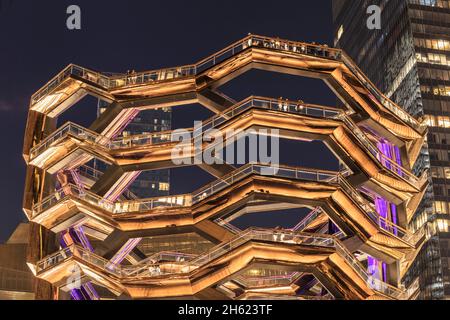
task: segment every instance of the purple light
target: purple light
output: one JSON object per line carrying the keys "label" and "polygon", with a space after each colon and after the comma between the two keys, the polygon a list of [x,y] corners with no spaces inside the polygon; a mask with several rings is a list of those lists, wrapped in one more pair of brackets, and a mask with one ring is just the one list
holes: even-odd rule
{"label": "purple light", "polygon": [[[384,142],[384,141],[378,143],[378,149],[387,157],[392,160],[393,157],[392,156],[391,148],[390,144]],[[391,169],[392,167],[390,162],[385,160],[382,160],[383,165],[387,167],[385,168]]]}
{"label": "purple light", "polygon": [[[380,227],[381,227],[385,230],[392,232],[396,235],[398,235],[398,228],[394,227],[397,225],[398,218],[397,220],[397,208],[395,204],[391,204],[386,200],[380,197],[376,197],[375,202],[376,209],[379,214],[385,221],[381,220],[380,223]],[[393,223],[388,225],[388,224],[384,221],[392,222]]]}
{"label": "purple light", "polygon": [[66,243],[67,242],[65,242],[63,237],[61,237],[60,241],[59,241],[62,248],[65,249],[68,247]]}
{"label": "purple light", "polygon": [[[401,167],[403,166],[400,149],[396,146],[392,144],[385,140],[383,140],[377,144],[378,149],[388,158],[396,163]],[[382,162],[384,166],[391,170],[392,166],[390,162],[385,160]],[[399,175],[402,175],[402,171],[401,168],[398,168],[397,171]]]}
{"label": "purple light", "polygon": [[[388,220],[388,212],[387,201],[380,197],[376,197],[375,201],[376,209],[380,216],[386,220]],[[380,226],[384,229],[386,230],[387,227],[385,222],[382,219],[380,222]]]}
{"label": "purple light", "polygon": [[387,281],[387,264],[383,262],[382,264],[383,276],[383,281]]}
{"label": "purple light", "polygon": [[81,226],[74,229],[77,235],[80,242],[83,246],[83,247],[87,249],[91,252],[95,251],[94,250],[87,237],[82,226]]}
{"label": "purple light", "polygon": [[[401,158],[400,149],[396,146],[392,147],[394,148],[395,155],[395,159],[398,165],[399,164],[402,168],[403,166],[402,160]],[[401,174],[402,173],[400,169],[398,170],[399,172],[397,173]]]}
{"label": "purple light", "polygon": [[377,265],[377,260],[372,257],[368,256],[368,271],[369,275],[374,276],[376,272],[375,273]]}
{"label": "purple light", "polygon": [[79,301],[84,300],[81,291],[77,289],[73,289],[72,291],[71,289],[71,296],[73,300]]}
{"label": "purple light", "polygon": [[[64,238],[65,235],[69,235],[73,243],[77,244],[81,244],[84,248],[89,250],[93,253],[93,249],[91,245],[84,232],[82,227],[78,227],[74,228],[71,228],[67,231],[63,232],[60,241],[60,243],[63,248],[67,248],[68,245]],[[71,295],[74,300],[90,300],[99,299],[99,296],[92,284],[89,282],[83,285],[82,285],[80,289],[71,289]]]}
{"label": "purple light", "polygon": [[121,263],[135,247],[139,244],[142,239],[143,238],[134,238],[136,239],[131,239],[127,241],[127,242],[116,254],[111,260],[112,266],[114,266]]}
{"label": "purple light", "polygon": [[392,221],[394,225],[394,234],[397,235],[398,235],[398,228],[395,227],[395,224],[396,226],[398,221],[397,214],[397,208],[395,204],[391,204],[391,215]]}

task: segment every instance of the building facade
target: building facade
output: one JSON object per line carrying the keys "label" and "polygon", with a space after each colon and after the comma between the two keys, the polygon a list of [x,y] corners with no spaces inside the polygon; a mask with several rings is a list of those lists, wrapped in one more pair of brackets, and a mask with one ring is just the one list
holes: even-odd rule
{"label": "building facade", "polygon": [[26,263],[27,252],[29,237],[29,224],[25,223],[21,223],[6,242],[0,245],[0,300],[34,300],[34,277]]}
{"label": "building facade", "polygon": [[[450,155],[449,151],[450,125],[450,1],[444,0],[361,0],[357,1],[343,0],[333,0],[333,19],[335,39],[335,46],[344,49],[376,86],[389,98],[401,106],[416,118],[429,125],[427,141],[424,145],[419,160],[412,169],[418,175],[428,171],[430,186],[408,229],[415,231],[425,226],[430,234],[430,238],[419,253],[410,271],[403,279],[406,286],[420,276],[421,299],[450,299],[450,235],[449,231],[450,209]],[[368,29],[366,20],[375,12],[366,10],[372,5],[377,5],[381,10],[381,29]]]}

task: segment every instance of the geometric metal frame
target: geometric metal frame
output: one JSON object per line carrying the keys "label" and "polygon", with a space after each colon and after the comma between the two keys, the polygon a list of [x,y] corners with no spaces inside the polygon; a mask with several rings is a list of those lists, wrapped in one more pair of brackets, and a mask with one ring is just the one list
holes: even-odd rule
{"label": "geometric metal frame", "polygon": [[[215,240],[219,248],[229,248],[213,258],[199,263],[203,256],[187,263],[158,263],[158,268],[167,268],[156,276],[129,277],[121,266],[110,268],[111,262],[78,246],[36,252],[36,242],[42,243],[45,238],[36,234],[31,237],[29,264],[38,277],[59,288],[74,265],[80,266],[86,276],[120,294],[126,294],[133,298],[153,298],[203,295],[225,281],[232,281],[235,275],[255,265],[269,265],[292,271],[312,273],[338,299],[367,299],[376,298],[405,299],[412,295],[399,289],[401,280],[423,243],[425,233],[422,229],[412,235],[406,228],[427,187],[425,176],[417,177],[410,172],[418,156],[427,133],[425,124],[420,123],[383,95],[342,51],[323,46],[253,35],[249,36],[194,65],[112,77],[71,64],[32,97],[25,135],[23,153],[27,168],[23,209],[31,221],[57,233],[76,225],[85,224],[104,232],[108,243],[113,230],[123,234],[118,247],[127,239],[149,235],[178,233],[190,230]],[[261,165],[256,164],[237,169],[229,165],[200,166],[220,179],[193,194],[130,201],[110,201],[109,194],[121,195],[129,183],[141,171],[171,167],[172,144],[167,139],[172,132],[167,132],[140,137],[135,141],[115,138],[138,111],[184,105],[197,102],[216,113],[210,120],[211,126],[224,132],[228,129],[278,128],[282,137],[290,139],[322,140],[349,168],[348,172],[328,172],[303,168],[281,168],[286,175],[260,176]],[[342,109],[260,97],[250,97],[238,103],[218,92],[220,86],[252,68],[322,79],[344,103]],[[343,239],[316,233],[252,229],[236,233],[217,223],[217,219],[256,200],[263,203],[300,204],[321,208],[325,223],[332,221],[343,231]],[[69,193],[54,189],[54,174],[62,169],[81,165],[95,156],[111,164],[111,168],[87,191],[71,185]],[[69,123],[60,128],[55,127],[57,117],[89,93],[110,103],[109,107],[88,129]],[[352,253],[361,251],[389,263],[391,285],[369,278]],[[363,187],[380,195],[397,206],[399,215],[398,225],[382,219],[370,199],[360,191]],[[402,164],[391,161],[371,141],[380,136],[399,148]],[[213,147],[204,143],[202,150]]]}

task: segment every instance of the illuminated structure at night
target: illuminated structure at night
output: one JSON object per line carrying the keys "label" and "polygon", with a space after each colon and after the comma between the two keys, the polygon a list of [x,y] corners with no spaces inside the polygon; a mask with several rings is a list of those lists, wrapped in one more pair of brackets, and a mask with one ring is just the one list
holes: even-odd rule
{"label": "illuminated structure at night", "polygon": [[[112,77],[71,64],[32,97],[24,144],[24,156],[28,166],[23,207],[31,222],[28,264],[37,277],[36,299],[148,299],[171,298],[234,299],[415,299],[417,292],[417,282],[406,288],[400,283],[428,234],[423,228],[413,233],[406,229],[427,188],[426,176],[417,177],[410,172],[419,155],[426,135],[426,127],[382,95],[342,51],[323,46],[251,35],[194,65]],[[269,167],[256,163],[241,166],[200,164],[200,168],[217,177],[216,181],[188,194],[146,199],[130,199],[126,192],[129,185],[141,172],[173,167],[171,132],[125,137],[119,134],[140,111],[189,105],[197,102],[217,114],[204,124],[205,129],[215,128],[223,133],[231,129],[276,128],[282,138],[304,141],[322,140],[343,164],[342,172],[283,166],[271,174]],[[219,87],[251,69],[258,69],[322,79],[342,101],[344,107],[336,108],[262,97],[253,97],[237,102],[218,91]],[[243,214],[308,207],[310,213],[289,230],[252,228],[240,231],[232,221]],[[57,127],[57,117],[88,94],[109,102],[109,106],[88,129],[69,122]],[[105,172],[94,174],[87,164],[94,159],[100,159],[109,165]],[[193,144],[187,142],[186,147],[195,156]],[[205,142],[201,148],[206,151],[212,146]]]}
{"label": "illuminated structure at night", "polygon": [[[421,291],[418,299],[450,299],[450,186],[450,160],[448,150],[450,135],[450,39],[450,0],[421,0],[365,1],[333,0],[333,19],[335,35],[335,46],[343,49],[355,62],[379,89],[390,99],[398,104],[416,118],[421,119],[429,126],[427,140],[412,171],[418,174],[428,170],[429,176],[429,187],[422,201],[409,224],[409,230],[419,230],[425,226],[430,229],[430,235],[410,270],[402,281],[407,286],[419,279]],[[368,17],[367,12],[368,5],[378,5],[381,10],[382,21],[381,30],[371,30],[361,27],[365,25]]]}

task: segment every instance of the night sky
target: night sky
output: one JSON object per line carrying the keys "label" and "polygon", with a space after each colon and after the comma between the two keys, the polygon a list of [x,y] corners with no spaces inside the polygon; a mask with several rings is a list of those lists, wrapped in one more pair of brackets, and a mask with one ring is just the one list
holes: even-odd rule
{"label": "night sky", "polygon": [[[235,0],[219,1],[130,0],[126,1],[86,0],[56,1],[0,0],[0,100],[1,138],[2,147],[0,162],[2,173],[0,180],[0,241],[5,239],[25,217],[21,210],[25,166],[21,153],[28,106],[30,96],[68,64],[73,63],[103,72],[125,72],[132,69],[140,71],[190,64],[198,61],[251,33],[303,41],[332,44],[331,1],[324,0],[312,1],[271,1]],[[335,106],[336,99],[321,81],[253,71],[226,85],[222,90],[238,101],[252,94],[277,98],[282,97]],[[321,143],[304,144],[289,142],[282,142],[282,164],[333,169],[337,165]],[[213,179],[198,169],[180,169],[172,171],[172,194],[188,192]],[[191,127],[194,120],[203,120],[211,115],[198,105],[191,108],[181,107],[174,111],[173,128]],[[75,106],[65,118],[85,125],[91,122],[96,110],[95,100],[86,99],[77,110]],[[66,27],[66,8],[72,4],[80,5],[82,12],[82,31],[69,31]]]}

